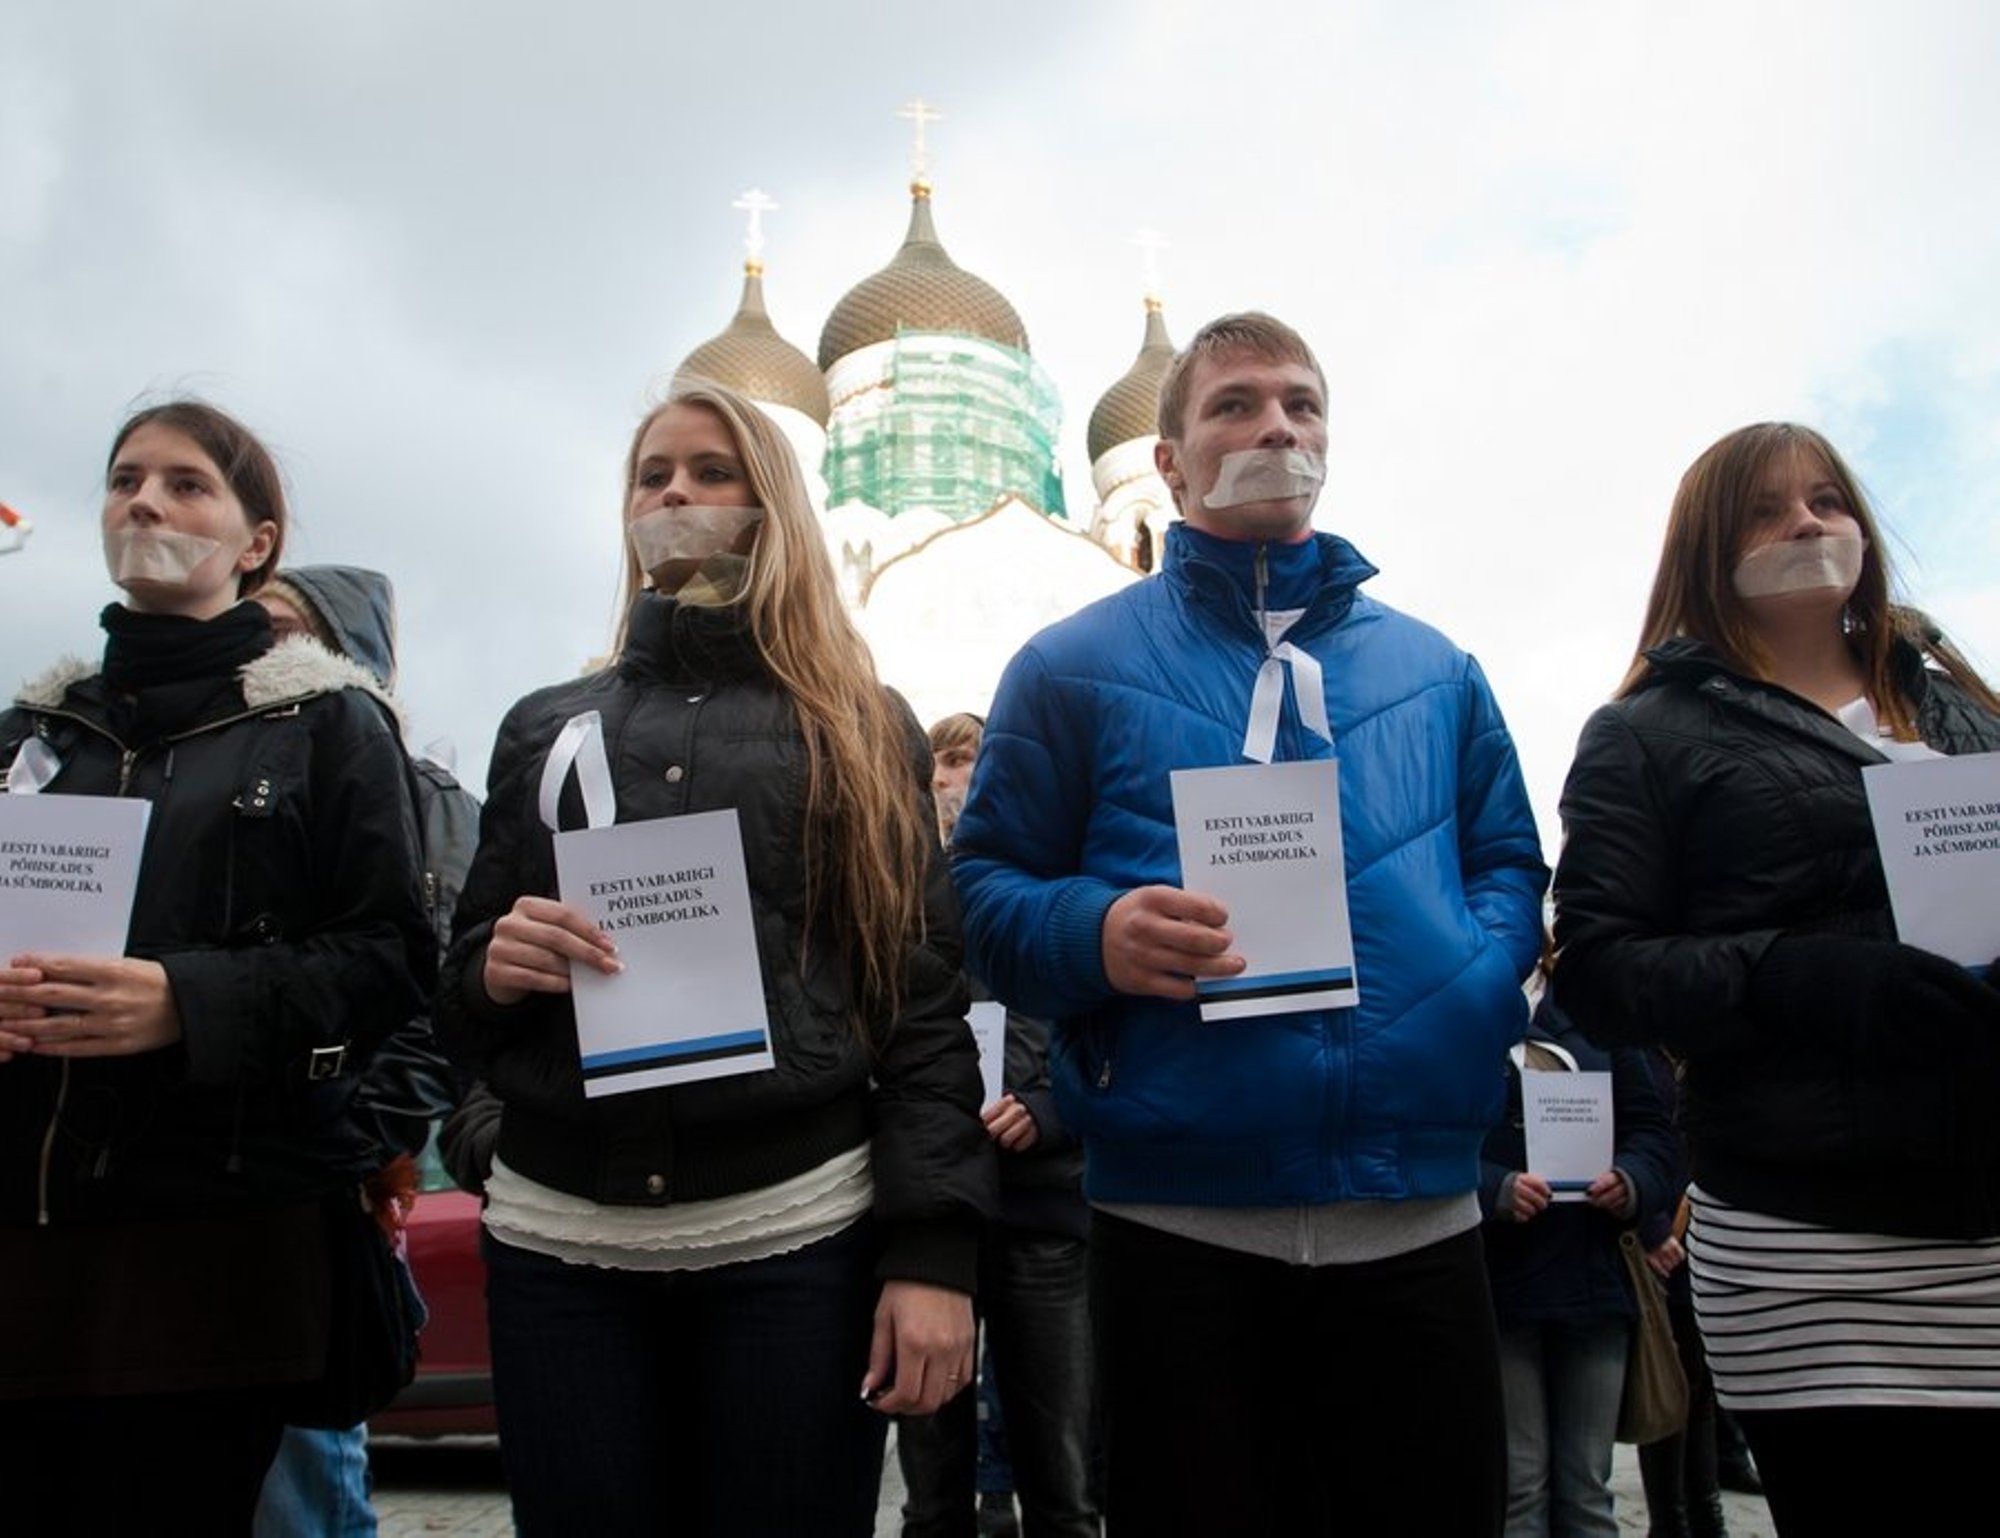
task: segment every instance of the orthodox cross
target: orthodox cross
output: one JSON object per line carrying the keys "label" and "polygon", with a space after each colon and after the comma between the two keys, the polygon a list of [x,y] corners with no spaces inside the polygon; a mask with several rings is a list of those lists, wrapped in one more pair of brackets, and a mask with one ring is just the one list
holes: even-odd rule
{"label": "orthodox cross", "polygon": [[1135,232],[1129,243],[1142,251],[1142,274],[1147,300],[1156,303],[1160,300],[1160,268],[1158,253],[1170,247],[1170,242],[1158,231],[1146,227]]}
{"label": "orthodox cross", "polygon": [[748,216],[745,240],[745,250],[750,263],[761,266],[761,254],[765,243],[761,222],[762,213],[776,210],[779,206],[760,188],[752,188],[740,195],[731,205],[733,209],[746,212]]}
{"label": "orthodox cross", "polygon": [[895,116],[914,123],[914,142],[912,156],[912,176],[918,181],[926,181],[928,177],[928,158],[925,134],[927,124],[940,120],[943,115],[919,97],[915,97],[897,110]]}

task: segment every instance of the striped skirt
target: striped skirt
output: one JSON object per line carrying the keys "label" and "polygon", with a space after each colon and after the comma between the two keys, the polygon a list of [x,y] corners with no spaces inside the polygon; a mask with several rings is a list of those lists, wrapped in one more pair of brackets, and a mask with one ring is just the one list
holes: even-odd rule
{"label": "striped skirt", "polygon": [[1978,1241],[1933,1240],[1844,1232],[1731,1206],[1696,1188],[1690,1190],[1689,1256],[1696,1311],[1720,1402],[1732,1410],[1778,1410],[1857,1405],[2000,1408],[2000,1236]]}

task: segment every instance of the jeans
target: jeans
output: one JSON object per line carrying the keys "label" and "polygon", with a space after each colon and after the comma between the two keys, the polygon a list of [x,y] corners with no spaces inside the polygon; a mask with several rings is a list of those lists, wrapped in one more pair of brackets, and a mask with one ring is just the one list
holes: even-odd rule
{"label": "jeans", "polygon": [[[982,1250],[980,1304],[984,1317],[987,1357],[997,1382],[1025,1538],[1093,1538],[1100,1527],[1087,1489],[1093,1415],[1085,1243],[1061,1236],[993,1227]],[[968,1389],[931,1417],[905,1417],[898,1425],[899,1458],[909,1493],[903,1538],[960,1538],[973,1532],[976,1395]]]}
{"label": "jeans", "polygon": [[1429,1531],[1462,1538],[1499,1533],[1505,1490],[1504,1427],[1492,1305],[1476,1229],[1402,1255],[1345,1265],[1291,1265],[1185,1239],[1100,1212],[1094,1215],[1090,1245],[1091,1313],[1105,1413],[1108,1532],[1117,1538],[1227,1533],[1236,1538],[1404,1532],[1416,1504]]}
{"label": "jeans", "polygon": [[370,1501],[370,1481],[365,1424],[340,1431],[287,1426],[263,1485],[255,1517],[255,1538],[374,1538],[379,1526]]}
{"label": "jeans", "polygon": [[1015,1491],[1015,1479],[1007,1440],[1004,1409],[1000,1397],[997,1368],[991,1355],[990,1342],[982,1341],[978,1364],[974,1474],[974,1489],[980,1497],[1003,1497],[1011,1504]]}
{"label": "jeans", "polygon": [[1609,1481],[1632,1322],[1623,1318],[1578,1318],[1506,1327],[1500,1331],[1500,1364],[1506,1416],[1508,1486],[1505,1538],[1614,1538],[1618,1531]]}
{"label": "jeans", "polygon": [[724,1534],[756,1538],[869,1538],[873,1530],[886,1421],[859,1399],[879,1292],[873,1227],[864,1221],[805,1248],[764,1260],[683,1272],[624,1271],[562,1262],[485,1237],[495,1393],[502,1451],[518,1532],[525,1537]]}

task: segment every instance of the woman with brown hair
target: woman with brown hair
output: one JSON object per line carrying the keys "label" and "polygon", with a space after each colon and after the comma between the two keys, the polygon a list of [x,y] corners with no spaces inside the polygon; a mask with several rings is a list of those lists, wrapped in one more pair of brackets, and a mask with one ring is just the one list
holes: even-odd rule
{"label": "woman with brown hair", "polygon": [[1637,654],[1616,698],[1587,724],[1561,802],[1567,837],[1556,879],[1557,987],[1583,1029],[1604,1042],[1663,1045],[1685,1064],[1682,1115],[1692,1157],[1690,1248],[1695,1301],[1721,1401],[1746,1427],[1781,1532],[1950,1531],[1970,1508],[2000,1423],[2000,1016],[1994,968],[1966,968],[1897,940],[1861,775],[1869,764],[2000,750],[2000,702],[1919,612],[1895,605],[1882,537],[1853,476],[1823,437],[1803,427],[1768,423],[1732,433],[1702,454],[1680,482]]}
{"label": "woman with brown hair", "polygon": [[[448,1043],[504,1102],[486,1215],[496,1394],[515,1515],[523,1533],[867,1533],[872,1530],[885,1412],[928,1413],[970,1381],[976,1232],[992,1180],[959,962],[956,908],[928,800],[929,750],[906,708],[883,688],[843,608],[795,458],[769,418],[725,388],[687,385],[640,424],[625,465],[628,606],[614,662],[601,672],[527,696],[506,717],[493,755],[488,802],[437,1014]],[[573,967],[618,968],[612,942],[579,909],[557,900],[551,837],[537,806],[543,767],[566,722],[589,710],[600,715],[619,823],[733,808],[742,830],[774,1069],[586,1099],[569,990]]]}
{"label": "woman with brown hair", "polygon": [[244,1535],[283,1426],[345,1362],[333,1345],[339,1246],[371,1242],[355,1193],[387,1159],[347,1112],[362,1072],[381,1045],[419,1016],[436,955],[420,892],[416,829],[394,717],[369,674],[305,641],[275,645],[267,611],[247,599],[277,566],[287,518],[282,483],[269,453],[241,423],[203,402],[177,401],[136,413],[116,434],[106,467],[101,536],[120,601],[105,608],[102,663],[64,662],[26,687],[0,724],[9,793],[143,798],[152,804],[123,955],[31,954],[0,933],[0,1308],[9,1324],[0,1359],[0,1479],[17,1520],[50,1534],[170,1531]]}

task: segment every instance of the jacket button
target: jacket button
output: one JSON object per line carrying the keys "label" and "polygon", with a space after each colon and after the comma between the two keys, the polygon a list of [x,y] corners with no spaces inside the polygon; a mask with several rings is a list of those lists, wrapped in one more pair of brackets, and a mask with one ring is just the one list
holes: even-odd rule
{"label": "jacket button", "polygon": [[660,1174],[656,1173],[648,1176],[645,1183],[648,1194],[654,1196],[659,1196],[665,1193],[667,1186],[666,1178]]}
{"label": "jacket button", "polygon": [[684,776],[684,768],[677,764],[668,767],[663,774],[667,784],[679,784]]}

